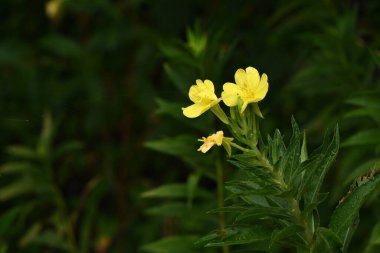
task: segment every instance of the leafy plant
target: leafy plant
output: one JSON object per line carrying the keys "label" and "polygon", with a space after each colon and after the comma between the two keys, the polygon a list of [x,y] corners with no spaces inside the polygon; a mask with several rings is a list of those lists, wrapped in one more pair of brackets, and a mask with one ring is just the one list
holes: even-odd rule
{"label": "leafy plant", "polygon": [[[208,246],[224,246],[224,251],[228,251],[228,246],[243,246],[236,249],[244,249],[251,252],[272,252],[277,249],[286,249],[301,252],[346,252],[353,234],[358,224],[359,210],[367,198],[376,192],[380,185],[380,177],[375,170],[357,180],[348,193],[340,202],[331,216],[329,226],[320,224],[318,207],[329,195],[320,191],[327,173],[336,158],[339,147],[339,136],[337,126],[331,139],[326,135],[322,145],[308,155],[306,144],[306,135],[302,134],[296,122],[292,119],[293,134],[287,146],[278,130],[264,141],[258,127],[258,119],[263,117],[257,103],[264,98],[268,89],[267,77],[264,73],[260,78],[255,68],[249,67],[245,70],[240,69],[235,72],[235,83],[224,83],[221,99],[230,109],[230,116],[225,115],[219,105],[213,102],[214,89],[212,83],[200,82],[190,88],[189,96],[195,104],[183,110],[184,115],[190,117],[201,114],[211,106],[211,111],[228,126],[234,138],[225,138],[222,131],[202,139],[204,143],[199,150],[205,153],[214,145],[223,146],[230,156],[232,147],[242,152],[231,156],[230,164],[241,170],[243,175],[237,179],[226,183],[226,189],[231,192],[231,204],[212,211],[220,213],[231,213],[234,217],[233,223],[200,239],[198,243]],[[195,111],[190,114],[188,110]],[[235,143],[234,139],[241,143]]]}

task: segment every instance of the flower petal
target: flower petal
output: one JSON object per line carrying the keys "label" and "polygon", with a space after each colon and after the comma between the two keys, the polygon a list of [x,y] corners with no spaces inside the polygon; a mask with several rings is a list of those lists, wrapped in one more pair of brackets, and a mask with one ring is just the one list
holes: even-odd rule
{"label": "flower petal", "polygon": [[200,87],[197,85],[192,85],[190,88],[189,93],[189,97],[192,102],[197,103],[201,101],[202,100]]}
{"label": "flower petal", "polygon": [[223,141],[224,135],[223,131],[219,131],[215,133],[214,136],[215,143],[219,146],[221,146]]}
{"label": "flower petal", "polygon": [[213,93],[215,92],[214,87],[214,83],[213,85],[212,81],[206,79],[204,82],[204,84],[207,89],[208,90],[212,93]]}
{"label": "flower petal", "polygon": [[242,69],[241,68],[239,69],[235,72],[235,81],[237,85],[243,88],[246,88],[247,86],[247,76],[246,72]]}
{"label": "flower petal", "polygon": [[207,151],[211,149],[212,145],[213,147],[215,143],[209,142],[205,142],[205,143],[201,145],[199,149],[196,151],[201,151],[202,153],[206,153]]}
{"label": "flower petal", "polygon": [[192,105],[191,105],[185,108],[182,108],[183,112],[184,115],[189,118],[195,118],[199,116],[210,108],[210,103],[197,103]]}
{"label": "flower petal", "polygon": [[222,99],[225,104],[230,107],[232,106],[236,106],[238,103],[238,92],[239,88],[236,84],[232,83],[225,83],[223,86]]}
{"label": "flower petal", "polygon": [[264,73],[261,78],[260,82],[257,89],[255,93],[255,102],[263,100],[266,95],[268,91],[269,86],[268,82],[268,78],[266,74]]}
{"label": "flower petal", "polygon": [[247,87],[249,91],[255,91],[257,88],[259,84],[260,80],[260,76],[257,70],[258,69],[256,69],[252,67],[247,67],[249,68],[246,68]]}

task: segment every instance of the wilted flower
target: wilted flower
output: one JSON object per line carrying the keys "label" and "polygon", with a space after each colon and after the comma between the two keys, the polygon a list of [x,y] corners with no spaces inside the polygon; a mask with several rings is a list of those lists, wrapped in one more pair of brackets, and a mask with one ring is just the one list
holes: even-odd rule
{"label": "wilted flower", "polygon": [[198,151],[202,151],[200,152],[205,153],[212,148],[215,144],[219,146],[221,146],[223,142],[224,135],[223,131],[219,131],[207,137],[201,137],[203,138],[198,140],[204,142],[198,150]]}

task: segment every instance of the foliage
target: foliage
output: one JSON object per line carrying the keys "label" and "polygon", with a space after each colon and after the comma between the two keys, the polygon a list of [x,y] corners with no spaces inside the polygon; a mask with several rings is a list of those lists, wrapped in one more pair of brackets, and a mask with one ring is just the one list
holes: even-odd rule
{"label": "foliage", "polygon": [[[41,1],[1,0],[0,81],[0,252],[151,252],[168,252],[171,246],[173,251],[204,252],[219,252],[224,249],[193,244],[199,237],[220,226],[221,219],[230,225],[235,221],[234,215],[218,211],[205,214],[209,210],[216,210],[223,205],[223,186],[217,178],[224,177],[231,184],[244,177],[243,170],[238,170],[216,149],[204,155],[197,153],[197,138],[221,128],[225,132],[229,129],[207,113],[200,118],[189,121],[179,111],[188,104],[187,91],[196,79],[211,79],[219,94],[225,81],[232,82],[233,70],[245,66],[255,66],[269,75],[270,92],[263,102],[262,146],[267,147],[277,134],[281,137],[287,150],[293,145],[288,139],[292,134],[288,125],[290,115],[294,115],[307,134],[307,142],[300,146],[313,149],[321,145],[321,137],[326,128],[331,128],[339,122],[341,143],[338,157],[331,171],[326,173],[320,192],[331,192],[317,208],[321,226],[329,230],[330,216],[340,217],[338,209],[345,215],[345,204],[359,196],[366,202],[359,202],[346,224],[358,221],[356,215],[360,208],[360,220],[352,237],[348,252],[378,252],[379,201],[370,170],[379,168],[379,98],[379,15],[380,5],[378,1],[243,1],[201,1],[47,0]],[[321,242],[324,238],[337,239],[328,230],[320,229],[316,233]],[[240,199],[230,192],[226,204],[233,204]],[[272,243],[272,252],[280,252],[281,243]],[[335,226],[338,238],[349,226],[339,228]],[[283,232],[272,240],[284,241]]]}

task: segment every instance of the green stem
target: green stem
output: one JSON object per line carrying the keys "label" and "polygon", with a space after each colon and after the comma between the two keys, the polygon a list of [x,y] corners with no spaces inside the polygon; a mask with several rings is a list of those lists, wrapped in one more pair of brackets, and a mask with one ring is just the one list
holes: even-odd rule
{"label": "green stem", "polygon": [[[223,208],[224,206],[224,182],[223,169],[220,160],[218,160],[216,165],[217,179],[217,196],[218,208]],[[220,212],[219,215],[219,227],[222,234],[224,233],[225,229],[225,217],[223,212]],[[229,250],[228,246],[223,246],[223,253],[227,253],[230,251]]]}
{"label": "green stem", "polygon": [[244,152],[248,152],[251,151],[251,150],[244,148],[239,145],[235,143],[231,142],[230,144],[231,146],[236,148]]}
{"label": "green stem", "polygon": [[[290,205],[294,216],[299,224],[300,225],[304,228],[304,234],[299,236],[306,241],[305,242],[310,248],[313,242],[313,231],[308,224],[307,220],[301,215],[301,211],[299,207],[299,203],[294,197],[290,196],[286,198]],[[280,185],[283,190],[287,191],[289,187],[288,186],[285,182],[282,173],[279,172],[281,171],[275,171],[273,166],[272,165],[264,155],[256,148],[253,150],[258,158],[258,159],[262,161],[266,166],[274,172],[277,181]],[[298,249],[300,253],[304,253],[305,252],[300,249]]]}

